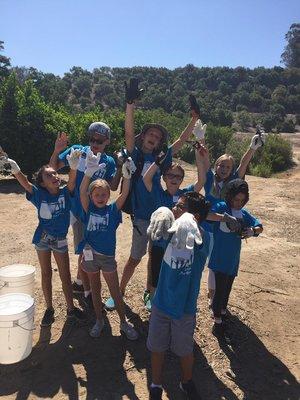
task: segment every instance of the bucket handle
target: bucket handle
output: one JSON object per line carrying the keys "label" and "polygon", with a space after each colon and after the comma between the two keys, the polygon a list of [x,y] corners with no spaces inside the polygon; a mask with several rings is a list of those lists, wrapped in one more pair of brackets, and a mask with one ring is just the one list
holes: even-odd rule
{"label": "bucket handle", "polygon": [[0,289],[5,288],[3,287],[8,286],[8,282],[7,281],[3,281],[3,284],[0,280]]}
{"label": "bucket handle", "polygon": [[29,329],[25,328],[18,323],[18,321],[13,321],[13,327],[19,327],[26,331],[34,331],[36,328],[36,326],[32,327],[34,328]]}

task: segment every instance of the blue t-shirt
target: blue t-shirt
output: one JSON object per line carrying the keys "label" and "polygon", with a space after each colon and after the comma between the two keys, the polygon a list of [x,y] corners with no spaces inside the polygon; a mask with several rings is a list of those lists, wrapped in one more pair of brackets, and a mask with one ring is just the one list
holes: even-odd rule
{"label": "blue t-shirt", "polygon": [[[214,271],[218,271],[233,276],[237,276],[239,265],[242,239],[237,233],[231,232],[229,230],[224,222],[213,222],[214,245],[208,266],[208,267]],[[262,226],[260,222],[247,211],[245,208],[240,209],[243,226],[244,228]],[[213,208],[212,212],[233,214],[232,209],[224,202],[220,202]]]}
{"label": "blue t-shirt", "polygon": [[171,209],[173,208],[176,203],[177,203],[179,198],[185,193],[189,192],[194,191],[194,185],[190,185],[184,188],[180,189],[178,189],[176,193],[172,195],[166,190],[164,190],[160,183],[159,184],[153,185],[152,188],[151,194],[153,197],[155,201],[156,205],[156,209],[163,206],[167,207]]}
{"label": "blue t-shirt", "polygon": [[[156,210],[155,203],[146,188],[143,181],[143,176],[150,166],[155,160],[156,156],[152,153],[142,153],[136,146],[131,154],[133,160],[137,165],[139,157],[143,157],[143,167],[140,175],[135,181],[133,178],[132,187],[132,201],[135,218],[139,219],[150,220],[151,214]],[[170,166],[172,162],[172,149],[170,146],[168,150],[167,156],[163,164],[163,168],[166,168]],[[161,172],[159,171],[153,176],[153,186],[160,185]]]}
{"label": "blue t-shirt", "polygon": [[208,233],[203,231],[203,243],[200,245],[195,244],[193,251],[185,250],[177,250],[169,243],[166,249],[162,263],[160,273],[158,285],[153,300],[153,304],[161,311],[175,319],[179,319],[185,314],[195,315],[197,308],[197,299],[199,294],[200,282],[202,273],[209,251],[209,243],[210,239]]}
{"label": "blue t-shirt", "polygon": [[115,202],[112,203],[101,208],[96,207],[91,201],[87,213],[82,211],[84,226],[85,224],[84,238],[80,243],[76,251],[77,254],[81,254],[85,245],[88,244],[97,252],[109,256],[114,256],[116,247],[116,232],[119,225],[122,221],[122,216],[121,212],[117,207]]}
{"label": "blue t-shirt", "polygon": [[53,237],[61,239],[65,238],[67,234],[70,222],[71,201],[69,192],[66,186],[59,189],[59,193],[55,195],[50,194],[47,190],[40,187],[32,186],[33,193],[26,192],[26,198],[38,209],[38,214],[39,224],[34,234],[32,243],[36,244],[40,242],[41,238],[43,232],[53,236]]}
{"label": "blue t-shirt", "polygon": [[206,175],[206,181],[204,185],[205,197],[213,205],[221,200],[224,200],[226,189],[227,184],[232,180],[238,178],[239,178],[237,171],[233,171],[230,176],[225,180],[227,181],[217,182],[216,180],[214,172],[210,169],[209,169]]}
{"label": "blue t-shirt", "polygon": [[[90,147],[88,146],[74,145],[67,149],[59,155],[59,159],[65,163],[65,165],[68,165],[67,156],[71,151],[71,148],[78,149],[82,151],[77,170],[75,187],[74,194],[74,200],[72,203],[72,212],[76,218],[82,217],[80,214],[81,209],[80,200],[80,187],[86,168],[86,155]],[[99,165],[101,164],[102,168],[95,172],[91,179],[91,182],[97,179],[103,179],[110,183],[116,172],[116,165],[114,159],[110,156],[103,152],[99,161]]]}

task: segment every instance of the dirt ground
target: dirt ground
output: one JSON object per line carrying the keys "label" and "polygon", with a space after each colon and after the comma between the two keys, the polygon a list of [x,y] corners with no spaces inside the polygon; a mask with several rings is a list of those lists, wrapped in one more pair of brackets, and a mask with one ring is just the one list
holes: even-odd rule
{"label": "dirt ground", "polygon": [[[230,299],[232,345],[220,348],[218,341],[211,334],[212,321],[207,307],[206,290],[207,270],[203,273],[195,337],[195,358],[194,379],[203,399],[210,400],[230,399],[235,400],[295,400],[300,398],[299,379],[299,325],[300,209],[300,134],[286,135],[293,141],[295,161],[299,164],[290,171],[269,179],[247,176],[250,187],[250,201],[248,207],[253,214],[261,219],[264,226],[264,234],[243,243],[240,271]],[[37,267],[35,299],[36,303],[34,345],[32,353],[27,359],[17,364],[0,366],[0,396],[6,399],[35,399],[39,398],[116,400],[123,399],[135,400],[148,398],[147,386],[151,383],[150,356],[145,345],[149,315],[144,309],[141,299],[146,277],[146,259],[143,260],[132,280],[125,298],[129,317],[140,333],[140,340],[131,343],[119,335],[117,312],[107,313],[106,328],[100,339],[89,338],[88,326],[79,327],[66,323],[64,300],[56,267],[53,263],[53,289],[56,320],[51,329],[39,327],[44,308],[37,257],[31,242],[37,219],[33,206],[25,200],[23,192],[15,181],[11,179],[0,181],[0,215],[1,233],[0,266],[16,263],[28,263]],[[185,399],[178,387],[180,372],[178,359],[170,352],[166,358],[164,382],[165,399]],[[131,227],[129,218],[124,214],[124,220],[118,231],[117,253],[120,274],[130,249]],[[77,261],[72,248],[72,232],[69,236],[72,274],[75,278]],[[195,169],[187,164],[185,184],[195,180]],[[104,285],[104,299],[108,291]]]}

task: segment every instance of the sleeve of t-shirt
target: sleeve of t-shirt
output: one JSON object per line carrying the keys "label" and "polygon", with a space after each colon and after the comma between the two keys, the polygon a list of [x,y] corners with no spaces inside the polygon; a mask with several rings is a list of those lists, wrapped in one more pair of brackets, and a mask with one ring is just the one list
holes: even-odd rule
{"label": "sleeve of t-shirt", "polygon": [[206,174],[206,180],[204,186],[205,193],[208,194],[210,193],[211,188],[213,184],[214,176],[213,171],[210,169],[209,169]]}
{"label": "sleeve of t-shirt", "polygon": [[38,208],[41,202],[40,197],[40,189],[33,185],[32,188],[32,193],[26,192],[26,199],[31,202],[34,206]]}
{"label": "sleeve of t-shirt", "polygon": [[221,214],[227,211],[227,207],[228,208],[226,203],[222,201],[218,202],[217,202],[212,206],[211,211],[212,212],[217,213],[221,213]]}
{"label": "sleeve of t-shirt", "polygon": [[58,157],[60,161],[61,161],[66,165],[64,166],[68,166],[67,155],[69,155],[71,151],[72,147],[74,149],[83,149],[83,146],[81,145],[73,145],[65,150],[61,153],[60,153]]}
{"label": "sleeve of t-shirt", "polygon": [[192,185],[189,185],[186,187],[182,189],[182,193],[193,192],[195,188],[194,184],[190,184]]}
{"label": "sleeve of t-shirt", "polygon": [[243,219],[246,226],[247,227],[255,227],[259,226],[262,227],[262,225],[260,221],[252,215],[245,209],[243,209]]}
{"label": "sleeve of t-shirt", "polygon": [[116,165],[114,159],[112,157],[108,156],[107,160],[107,164],[105,176],[105,180],[108,182],[112,180],[116,173]]}

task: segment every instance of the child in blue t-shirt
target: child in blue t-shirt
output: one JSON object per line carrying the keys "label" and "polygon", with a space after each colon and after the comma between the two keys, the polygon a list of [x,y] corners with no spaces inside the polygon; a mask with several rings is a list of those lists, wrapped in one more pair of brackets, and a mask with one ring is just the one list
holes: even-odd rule
{"label": "child in blue t-shirt", "polygon": [[[64,166],[68,166],[68,156],[73,148],[80,150],[81,154],[79,161],[76,177],[74,196],[74,200],[72,203],[71,223],[73,231],[74,243],[75,250],[83,237],[84,228],[81,216],[81,208],[79,190],[84,174],[86,167],[86,159],[87,153],[90,149],[94,154],[101,153],[98,169],[91,178],[91,181],[101,178],[105,180],[109,183],[111,190],[117,190],[121,175],[120,168],[116,169],[116,165],[113,158],[105,153],[105,148],[109,145],[111,136],[111,131],[108,125],[103,122],[93,122],[88,129],[88,134],[89,146],[76,145],[67,148],[68,142],[68,136],[64,133],[59,134],[55,144],[55,148],[50,160],[50,164],[54,169],[58,170]],[[90,305],[90,291],[88,278],[84,272],[80,270],[81,258],[79,254],[77,277],[73,284],[73,289],[74,293],[82,293],[84,290],[87,305]]]}
{"label": "child in blue t-shirt", "polygon": [[163,258],[158,284],[153,300],[147,343],[147,347],[151,351],[152,381],[150,388],[150,399],[161,399],[162,393],[162,376],[165,351],[170,348],[180,358],[182,370],[182,377],[180,385],[180,389],[187,394],[188,398],[199,398],[196,388],[192,380],[193,358],[193,336],[196,323],[196,311],[201,277],[209,249],[209,235],[198,225],[207,217],[210,205],[200,193],[192,192],[181,195],[173,208],[175,220],[168,232],[170,232]]}
{"label": "child in blue t-shirt", "polygon": [[54,321],[54,310],[52,300],[52,277],[51,254],[52,251],[58,267],[63,290],[67,305],[67,317],[83,321],[85,319],[84,315],[80,309],[74,307],[73,300],[67,240],[66,238],[69,226],[70,220],[71,199],[70,194],[74,191],[75,184],[76,170],[79,158],[79,153],[73,150],[68,157],[71,169],[69,175],[69,180],[67,185],[63,187],[60,186],[61,182],[57,173],[53,168],[48,165],[42,166],[37,173],[36,180],[36,185],[31,184],[25,175],[21,172],[20,168],[14,160],[7,159],[7,163],[10,165],[11,171],[26,191],[26,198],[37,208],[39,224],[34,234],[32,241],[36,249],[41,269],[41,276],[43,293],[47,307],[41,322],[41,326],[50,326]]}
{"label": "child in blue t-shirt", "polygon": [[[125,128],[125,135],[126,147],[136,165],[139,172],[133,179],[132,194],[131,193],[133,222],[132,243],[129,257],[124,267],[122,278],[120,284],[120,290],[124,295],[126,287],[142,257],[147,253],[148,238],[147,233],[151,215],[156,210],[152,201],[147,201],[147,191],[145,191],[143,183],[143,176],[146,171],[153,162],[163,146],[168,140],[168,133],[164,126],[156,123],[149,123],[144,125],[139,135],[135,136],[134,127],[134,111],[135,103],[140,97],[141,91],[138,87],[138,79],[132,78],[128,86],[126,84],[126,105]],[[191,105],[191,120],[180,136],[168,149],[167,155],[164,161],[164,167],[171,165],[172,158],[182,147],[191,135],[196,122],[199,118],[200,110],[196,107]],[[159,184],[160,180],[160,171],[158,171],[153,178],[153,185]],[[147,282],[147,289],[150,289],[149,282],[149,276]],[[144,299],[149,294],[146,289]]]}
{"label": "child in blue t-shirt", "polygon": [[91,337],[99,337],[104,326],[104,321],[102,315],[100,272],[101,271],[106,281],[111,295],[114,300],[120,319],[120,331],[125,334],[128,339],[132,340],[136,340],[138,335],[133,327],[125,318],[125,309],[123,299],[120,291],[115,257],[116,241],[116,232],[119,225],[122,221],[121,210],[129,191],[130,180],[131,176],[135,169],[132,159],[128,158],[122,166],[123,180],[122,191],[115,202],[108,204],[110,193],[110,188],[108,183],[102,179],[98,179],[90,183],[91,178],[98,169],[99,165],[100,153],[95,156],[91,150],[87,154],[86,168],[80,188],[80,198],[83,211],[84,235],[83,239],[79,244],[76,252],[80,254],[83,253],[81,268],[87,273],[90,284],[93,304],[96,316],[96,321],[90,332]]}
{"label": "child in blue t-shirt", "polygon": [[249,199],[249,193],[248,184],[243,180],[238,178],[228,183],[225,198],[225,202],[219,202],[213,207],[213,211],[217,213],[226,213],[236,218],[240,223],[238,229],[231,231],[225,222],[216,222],[213,229],[214,239],[214,245],[208,267],[215,273],[215,293],[213,298],[212,307],[214,318],[214,322],[213,333],[217,336],[224,337],[224,327],[223,320],[226,316],[227,305],[233,282],[238,273],[242,240],[254,236],[258,236],[263,230],[261,223],[246,210],[243,208]]}

